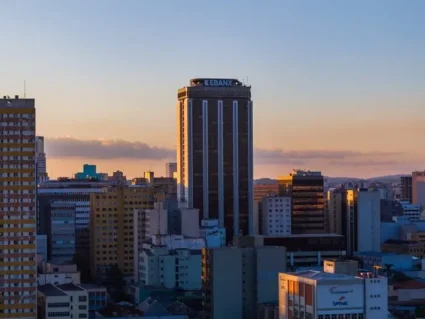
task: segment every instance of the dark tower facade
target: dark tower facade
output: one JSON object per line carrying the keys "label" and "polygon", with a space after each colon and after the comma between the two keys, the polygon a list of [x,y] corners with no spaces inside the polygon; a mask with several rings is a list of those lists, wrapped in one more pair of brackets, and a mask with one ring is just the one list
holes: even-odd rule
{"label": "dark tower facade", "polygon": [[218,219],[221,225],[226,228],[227,240],[231,241],[234,235],[253,233],[253,118],[251,95],[251,88],[234,79],[202,79],[191,79],[190,85],[178,90],[177,117],[177,155],[178,195],[179,201],[184,201],[191,207],[200,208],[200,218],[213,218]]}

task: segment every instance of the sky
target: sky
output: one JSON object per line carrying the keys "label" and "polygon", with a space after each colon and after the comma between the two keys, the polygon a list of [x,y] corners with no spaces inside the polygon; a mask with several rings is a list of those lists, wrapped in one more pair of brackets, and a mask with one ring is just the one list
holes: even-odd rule
{"label": "sky", "polygon": [[367,177],[403,173],[425,168],[424,138],[425,134],[425,0],[365,0],[352,1],[222,0],[209,1],[189,0],[90,0],[3,0],[2,5],[0,59],[1,71],[0,88],[2,95],[24,95],[24,80],[26,84],[26,96],[35,98],[37,110],[37,134],[46,137],[47,166],[50,177],[70,176],[79,171],[84,163],[97,164],[99,171],[110,173],[119,169],[129,177],[141,176],[145,170],[154,170],[157,176],[165,174],[165,161],[175,161],[175,133],[177,89],[189,84],[189,79],[197,77],[237,78],[252,86],[254,117],[255,177],[274,177],[286,174],[294,168],[321,170],[325,176]]}

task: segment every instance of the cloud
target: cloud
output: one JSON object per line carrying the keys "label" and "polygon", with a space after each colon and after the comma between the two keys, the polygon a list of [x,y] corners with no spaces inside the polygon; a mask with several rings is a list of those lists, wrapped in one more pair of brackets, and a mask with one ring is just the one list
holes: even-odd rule
{"label": "cloud", "polygon": [[[130,159],[153,160],[174,160],[176,156],[175,149],[151,146],[143,142],[133,142],[122,140],[82,140],[70,137],[64,137],[62,138],[46,138],[46,151],[48,156],[54,158],[77,158],[100,159]],[[324,163],[332,165],[341,166],[361,165],[365,166],[394,165],[399,164],[397,157],[400,153],[390,152],[363,152],[336,150],[271,150],[255,148],[255,164],[260,165],[278,165],[307,166],[316,163]]]}
{"label": "cloud", "polygon": [[63,138],[46,138],[45,142],[47,155],[50,157],[57,157],[61,158],[70,157],[80,158],[101,159],[118,159],[123,158],[134,159],[157,160],[170,159],[174,159],[176,155],[175,150],[171,149],[151,146],[142,142],[132,142],[121,140],[81,140],[68,137]]}

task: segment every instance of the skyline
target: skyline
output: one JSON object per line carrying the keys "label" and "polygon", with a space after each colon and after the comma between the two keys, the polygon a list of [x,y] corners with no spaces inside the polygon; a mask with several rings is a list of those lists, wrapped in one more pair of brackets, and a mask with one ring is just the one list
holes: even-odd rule
{"label": "skyline", "polygon": [[270,1],[265,5],[250,1],[202,3],[187,0],[187,7],[172,2],[128,1],[125,7],[113,1],[71,2],[46,1],[15,1],[4,4],[8,14],[0,23],[7,50],[0,50],[0,59],[7,62],[3,67],[4,76],[0,80],[3,95],[23,95],[24,79],[27,87],[26,96],[36,99],[37,115],[37,134],[46,137],[47,168],[51,177],[71,176],[86,163],[97,164],[99,171],[121,170],[130,177],[135,177],[150,169],[164,175],[164,162],[175,160],[175,106],[177,99],[177,89],[188,84],[190,78],[201,77],[239,78],[252,85],[254,108],[254,144],[255,148],[254,177],[275,177],[289,172],[294,168],[321,170],[325,176],[371,177],[378,175],[405,173],[424,168],[425,152],[420,146],[425,132],[421,119],[425,114],[423,107],[425,100],[425,22],[421,17],[425,4],[421,1],[390,1],[358,2],[354,5],[324,1],[319,3]]}

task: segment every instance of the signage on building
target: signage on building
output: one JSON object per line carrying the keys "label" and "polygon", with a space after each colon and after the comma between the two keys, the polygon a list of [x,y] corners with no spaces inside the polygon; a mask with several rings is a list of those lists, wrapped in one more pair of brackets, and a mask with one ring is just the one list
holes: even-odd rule
{"label": "signage on building", "polygon": [[359,309],[359,310],[364,308],[364,288],[363,283],[360,279],[358,280],[349,280],[346,284],[336,285],[318,285],[316,289],[316,302],[318,311],[322,314],[322,311],[326,312],[330,309]]}
{"label": "signage on building", "polygon": [[234,85],[234,80],[230,79],[205,79],[203,83],[205,85],[203,86],[216,87],[229,87]]}
{"label": "signage on building", "polygon": [[343,306],[348,306],[348,302],[345,296],[341,296],[337,301],[333,301],[333,305],[334,307]]}
{"label": "signage on building", "polygon": [[331,294],[346,294],[353,293],[353,290],[348,288],[349,289],[345,288],[332,287],[328,289]]}

